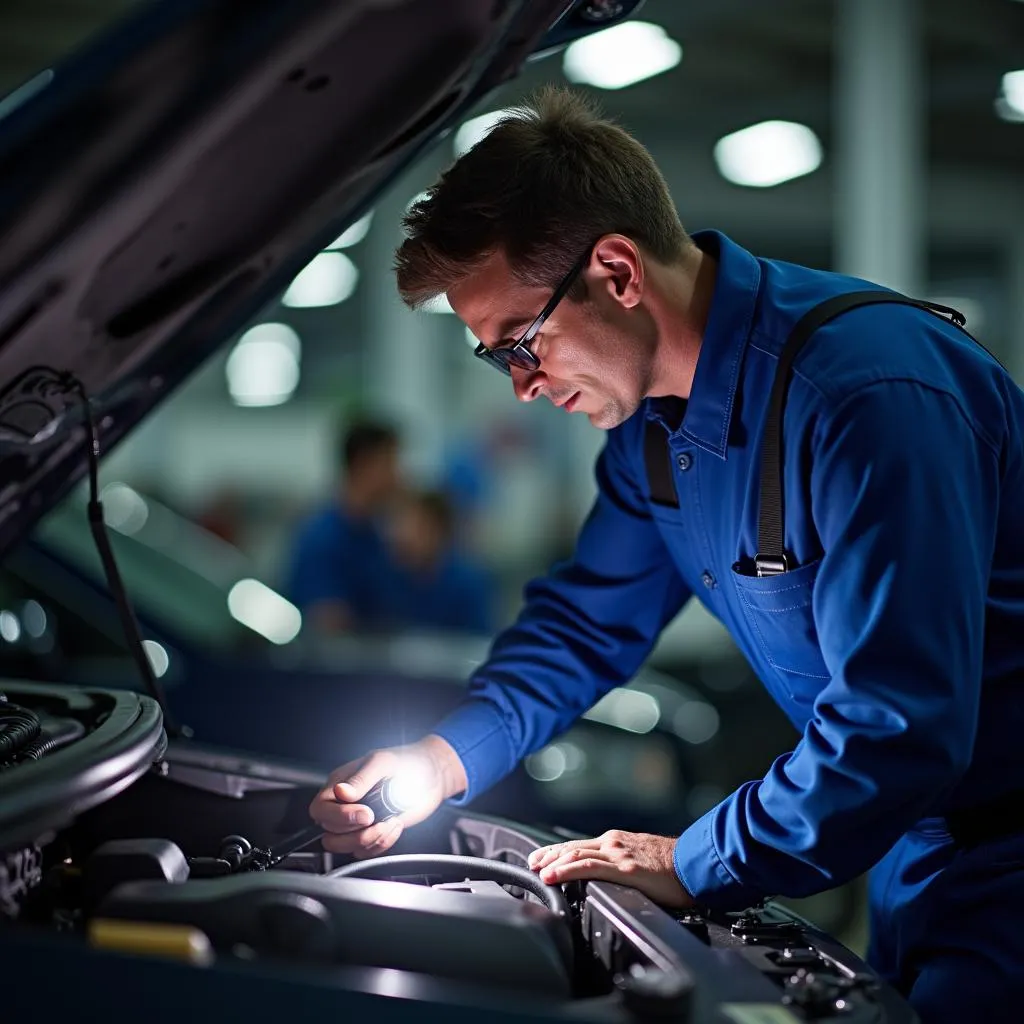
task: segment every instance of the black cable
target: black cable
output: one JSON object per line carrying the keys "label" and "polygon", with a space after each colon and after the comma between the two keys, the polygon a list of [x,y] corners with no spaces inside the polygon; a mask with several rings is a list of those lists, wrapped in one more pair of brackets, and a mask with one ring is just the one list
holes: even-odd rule
{"label": "black cable", "polygon": [[9,702],[5,696],[0,695],[0,760],[11,759],[18,756],[25,746],[33,742],[39,734],[41,726],[38,716],[31,710]]}
{"label": "black cable", "polygon": [[86,731],[84,724],[74,719],[60,718],[44,725],[38,738],[20,752],[20,760],[36,760],[55,750],[68,745],[82,737]]}
{"label": "black cable", "polygon": [[87,450],[89,482],[88,521],[103,567],[108,586],[117,607],[127,646],[145,686],[162,710],[165,729],[170,736],[179,737],[191,735],[190,730],[175,723],[170,713],[164,691],[153,671],[151,663],[144,647],[136,618],[119,572],[104,521],[102,502],[99,497],[98,470],[100,447],[91,404],[83,384],[69,372],[59,375],[66,389],[77,393],[82,403],[89,442]]}

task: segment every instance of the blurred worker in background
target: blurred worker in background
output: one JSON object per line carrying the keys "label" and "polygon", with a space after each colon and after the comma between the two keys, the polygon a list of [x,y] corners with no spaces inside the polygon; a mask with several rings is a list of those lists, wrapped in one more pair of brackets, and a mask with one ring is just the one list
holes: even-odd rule
{"label": "blurred worker in background", "polygon": [[399,436],[390,424],[368,420],[353,423],[342,432],[337,458],[342,472],[334,498],[300,525],[292,550],[286,592],[302,611],[307,622],[318,632],[335,634],[357,629],[387,629],[394,625],[396,581],[396,567],[384,537],[384,519],[399,492]]}
{"label": "blurred worker in background", "polygon": [[[570,560],[527,588],[525,608],[472,678],[467,700],[423,739],[339,768],[311,807],[329,849],[366,856],[384,851],[446,799],[469,801],[570,725],[606,692],[633,676],[663,628],[694,594],[726,625],[773,697],[803,734],[794,748],[675,837],[614,831],[538,851],[530,864],[550,884],[595,878],[631,884],[665,905],[741,909],[770,895],[805,896],[839,885],[871,867],[872,963],[907,995],[925,1022],[1017,1021],[1024,962],[1024,639],[1024,395],[1001,366],[950,320],[867,282],[756,257],[719,232],[685,233],[662,176],[643,146],[570,93],[556,92],[511,112],[411,208],[397,262],[399,290],[411,306],[443,293],[477,338],[483,363],[507,373],[520,401],[544,398],[610,432],[597,466],[598,496]],[[358,798],[412,754],[431,766],[428,791],[415,811],[375,825]],[[778,439],[778,458],[762,458],[763,444]],[[850,308],[850,295],[868,291],[870,302]]]}
{"label": "blurred worker in background", "polygon": [[442,632],[487,633],[493,629],[494,584],[485,570],[456,545],[455,512],[451,500],[442,491],[409,491],[403,495],[396,508],[390,532],[401,579],[396,597],[402,604],[396,615],[404,628]]}

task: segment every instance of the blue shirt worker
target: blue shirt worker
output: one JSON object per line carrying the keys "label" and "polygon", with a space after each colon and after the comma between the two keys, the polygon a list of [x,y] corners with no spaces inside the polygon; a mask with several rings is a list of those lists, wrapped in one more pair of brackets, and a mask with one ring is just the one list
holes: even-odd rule
{"label": "blue shirt worker", "polygon": [[399,440],[396,430],[388,424],[366,420],[353,423],[342,434],[339,455],[343,476],[333,500],[301,523],[293,545],[285,590],[302,612],[306,623],[321,634],[338,634],[354,630],[387,629],[394,625],[398,588],[395,567],[380,524],[399,491]]}
{"label": "blue shirt worker", "polygon": [[[871,868],[872,963],[907,995],[925,1023],[1016,1020],[1024,957],[1024,757],[1024,395],[999,364],[948,315],[864,281],[756,257],[718,232],[684,233],[661,175],[640,143],[599,117],[571,92],[555,91],[514,112],[454,165],[410,212],[397,263],[399,291],[412,306],[442,291],[479,340],[478,357],[505,373],[522,402],[543,398],[609,432],[597,466],[598,495],[570,560],[527,588],[525,606],[472,679],[468,699],[425,738],[338,768],[311,807],[331,849],[368,856],[382,851],[445,800],[470,801],[638,670],[665,624],[694,596],[725,624],[770,693],[801,733],[795,747],[675,837],[616,832],[542,849],[530,861],[546,882],[601,878],[633,885],[666,906],[746,907],[769,895],[800,897],[839,885]],[[416,811],[374,826],[358,800],[369,786],[414,754],[430,765],[431,793]]]}
{"label": "blue shirt worker", "polygon": [[400,575],[399,596],[402,602],[398,617],[406,629],[446,633],[487,634],[493,630],[493,612],[495,585],[488,572],[457,545],[456,513],[451,501],[443,491],[411,491],[404,495],[396,511],[391,536]]}

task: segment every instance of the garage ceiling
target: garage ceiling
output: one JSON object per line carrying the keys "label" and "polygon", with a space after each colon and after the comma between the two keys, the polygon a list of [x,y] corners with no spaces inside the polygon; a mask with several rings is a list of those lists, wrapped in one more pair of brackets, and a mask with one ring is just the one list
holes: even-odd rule
{"label": "garage ceiling", "polygon": [[[719,135],[767,116],[806,121],[827,140],[830,103],[835,0],[647,0],[639,16],[662,24],[684,47],[684,58],[677,70],[609,95],[616,113],[648,135],[666,131]],[[1002,73],[1024,67],[1024,2],[1011,0],[920,0],[927,41],[929,144],[933,158],[1024,171],[1024,126],[998,121],[992,110]],[[0,96],[27,80],[134,5],[132,0],[1,0]],[[523,81],[527,85],[551,76],[550,60],[531,67]]]}
{"label": "garage ceiling", "polygon": [[[638,16],[661,24],[685,48],[681,64],[670,72],[619,91],[594,91],[603,106],[658,152],[693,152],[706,161],[715,141],[724,134],[764,119],[781,118],[805,122],[817,132],[828,152],[831,136],[834,25],[838,3],[850,0],[648,0]],[[1024,192],[1024,125],[999,121],[992,107],[1004,72],[1024,68],[1024,1],[1010,0],[919,0],[926,39],[927,145],[931,173],[951,169],[968,181],[984,180],[987,175],[1020,180]],[[0,97],[32,77],[135,5],[134,0],[0,0]],[[304,311],[299,317],[307,352],[328,361],[358,347],[364,306],[362,285],[355,300],[323,311]],[[506,87],[491,106],[514,102],[537,84],[560,78],[560,56],[530,64],[521,79]],[[795,202],[800,187],[826,189],[827,180],[808,183],[789,192]],[[822,258],[827,260],[828,232],[819,232]],[[784,195],[764,196],[781,211]],[[741,202],[735,216],[746,216]]]}

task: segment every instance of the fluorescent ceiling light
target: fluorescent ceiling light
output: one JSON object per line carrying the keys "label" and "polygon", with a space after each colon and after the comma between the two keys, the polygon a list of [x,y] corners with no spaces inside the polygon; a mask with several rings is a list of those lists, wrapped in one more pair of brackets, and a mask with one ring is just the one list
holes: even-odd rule
{"label": "fluorescent ceiling light", "polygon": [[296,637],[301,627],[301,613],[296,606],[259,581],[251,578],[238,581],[230,590],[227,601],[230,614],[239,622],[276,644],[286,644]]}
{"label": "fluorescent ceiling light", "polygon": [[654,696],[637,690],[613,689],[582,717],[631,732],[643,734],[652,731],[660,719],[660,704]]}
{"label": "fluorescent ceiling light", "polygon": [[5,609],[0,612],[0,636],[5,641],[12,644],[17,643],[21,636],[22,631],[20,622],[16,615],[10,610]]}
{"label": "fluorescent ceiling light", "polygon": [[283,403],[292,395],[299,381],[300,373],[301,343],[298,334],[288,325],[280,323],[258,324],[244,334],[231,353],[226,364],[226,373],[229,392],[234,403],[241,406],[271,406]]}
{"label": "fluorescent ceiling light", "polygon": [[445,293],[440,294],[428,300],[421,305],[420,309],[425,312],[454,314],[454,311]]}
{"label": "fluorescent ceiling light", "polygon": [[1024,69],[1003,74],[1001,95],[996,99],[995,106],[997,115],[1003,120],[1014,123],[1024,123]]}
{"label": "fluorescent ceiling light", "polygon": [[35,600],[29,599],[22,608],[22,620],[25,630],[29,636],[37,639],[42,637],[46,632],[48,623],[45,609]]}
{"label": "fluorescent ceiling light", "polygon": [[456,157],[461,157],[485,137],[496,125],[501,119],[515,112],[510,109],[500,109],[473,118],[461,125],[457,130],[453,139],[453,147]]}
{"label": "fluorescent ceiling light", "polygon": [[811,173],[819,167],[822,159],[821,145],[815,133],[805,125],[786,121],[766,121],[735,132],[720,139],[714,147],[714,159],[721,175],[734,184],[753,187],[769,187]]}
{"label": "fluorescent ceiling light", "polygon": [[352,260],[342,252],[332,252],[319,253],[296,277],[284,295],[282,301],[285,306],[303,308],[334,305],[347,299],[354,292],[358,279],[358,270]]}
{"label": "fluorescent ceiling light", "polygon": [[131,536],[141,530],[148,520],[150,512],[147,502],[138,492],[124,483],[112,482],[103,488],[100,496],[103,507],[105,524],[123,534]]}
{"label": "fluorescent ceiling light", "polygon": [[691,744],[698,745],[710,740],[719,732],[720,720],[718,712],[712,705],[704,701],[687,700],[677,709],[672,720],[673,731],[683,739]]}
{"label": "fluorescent ceiling light", "polygon": [[364,239],[369,230],[373,215],[372,209],[348,228],[325,249],[330,250],[344,249],[355,245]]}
{"label": "fluorescent ceiling light", "polygon": [[649,22],[628,21],[574,42],[567,48],[563,60],[563,72],[570,81],[610,89],[619,89],[670,70],[681,62],[682,46],[669,36],[661,26]]}
{"label": "fluorescent ceiling light", "polygon": [[165,675],[169,666],[169,655],[165,648],[159,643],[153,640],[148,639],[143,641],[143,646],[148,659],[155,676],[160,677]]}
{"label": "fluorescent ceiling light", "polygon": [[552,744],[529,756],[524,763],[525,770],[535,780],[543,782],[554,782],[564,774],[567,768],[567,758],[565,752],[560,744]]}

